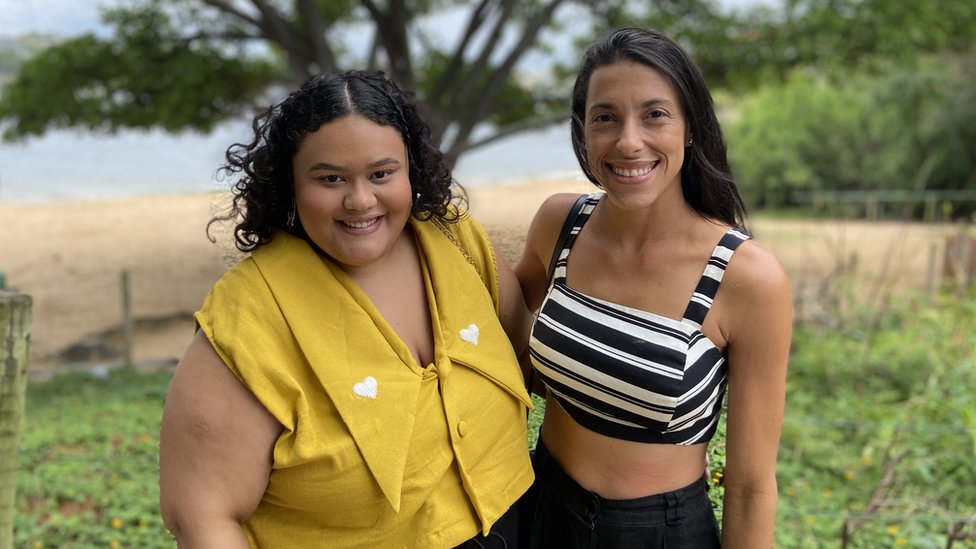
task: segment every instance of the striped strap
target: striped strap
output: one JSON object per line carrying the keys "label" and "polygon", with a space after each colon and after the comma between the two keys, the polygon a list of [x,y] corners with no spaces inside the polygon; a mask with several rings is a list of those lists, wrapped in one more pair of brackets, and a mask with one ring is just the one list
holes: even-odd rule
{"label": "striped strap", "polygon": [[737,247],[750,237],[742,231],[733,228],[727,231],[714,250],[684,314],[684,320],[700,329],[709,310],[722,280],[728,263]]}
{"label": "striped strap", "polygon": [[[577,234],[579,226],[576,222],[585,205],[594,195],[580,195],[570,210],[561,229],[552,253],[547,275],[547,279],[551,282],[558,262],[561,259],[565,260],[566,254],[562,252],[571,248],[571,244],[567,245],[571,233],[576,229]],[[595,201],[599,201],[599,195],[596,195]]]}

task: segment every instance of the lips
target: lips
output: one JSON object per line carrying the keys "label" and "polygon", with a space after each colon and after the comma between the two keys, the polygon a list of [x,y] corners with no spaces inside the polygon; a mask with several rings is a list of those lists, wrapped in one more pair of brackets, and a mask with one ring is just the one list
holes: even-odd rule
{"label": "lips", "polygon": [[373,218],[358,220],[338,220],[338,223],[343,226],[356,230],[367,230],[373,227],[379,223],[381,217],[373,217]]}
{"label": "lips", "polygon": [[643,166],[631,168],[616,166],[608,164],[610,171],[616,175],[622,177],[633,178],[646,176],[654,170],[657,166],[659,162],[652,162],[654,163],[647,164]]}

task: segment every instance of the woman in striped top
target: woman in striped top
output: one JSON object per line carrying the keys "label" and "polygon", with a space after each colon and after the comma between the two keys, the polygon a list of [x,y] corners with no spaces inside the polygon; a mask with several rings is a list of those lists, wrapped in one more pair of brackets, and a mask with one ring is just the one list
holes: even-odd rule
{"label": "woman in striped top", "polygon": [[[572,96],[572,143],[584,173],[602,191],[585,197],[557,194],[545,201],[531,224],[524,253],[516,268],[529,308],[538,312],[530,342],[530,358],[547,391],[546,413],[534,461],[538,483],[526,514],[532,547],[572,547],[763,548],[772,546],[777,494],[775,468],[785,400],[785,382],[793,317],[788,279],[775,257],[750,239],[744,229],[744,209],[727,162],[725,144],[709,92],[697,66],[675,42],[654,31],[631,28],[611,32],[586,51]],[[725,495],[721,533],[705,491],[706,452],[728,390]]]}

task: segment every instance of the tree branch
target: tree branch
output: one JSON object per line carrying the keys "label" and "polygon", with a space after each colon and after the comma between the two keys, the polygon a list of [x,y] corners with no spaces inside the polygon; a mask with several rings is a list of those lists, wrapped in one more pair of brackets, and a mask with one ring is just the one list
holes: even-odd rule
{"label": "tree branch", "polygon": [[258,27],[262,36],[269,40],[281,46],[287,55],[289,64],[296,79],[302,81],[311,76],[310,65],[312,58],[306,44],[297,38],[302,35],[296,27],[284,19],[276,9],[265,0],[249,0],[257,8],[261,15]]}
{"label": "tree branch", "polygon": [[459,146],[463,150],[477,122],[483,119],[493,108],[506,82],[510,78],[514,68],[518,61],[537,40],[539,32],[546,23],[551,20],[553,13],[564,0],[552,0],[529,19],[521,37],[501,65],[492,70],[488,81],[477,96],[477,101],[470,109],[469,115],[462,121],[451,147]]}
{"label": "tree branch", "polygon": [[896,469],[898,465],[910,452],[906,450],[896,455],[891,455],[896,440],[893,437],[886,450],[886,458],[881,478],[878,483],[866,508],[857,518],[845,518],[842,528],[842,549],[845,549],[852,540],[854,534],[864,523],[873,518],[888,499],[888,494],[893,490],[896,479]]}
{"label": "tree branch", "polygon": [[374,29],[374,33],[372,38],[367,61],[367,68],[370,70],[377,70],[379,63],[379,54],[381,45],[378,36],[378,29]]}
{"label": "tree branch", "polygon": [[478,6],[474,9],[451,59],[443,72],[432,87],[432,91],[427,100],[432,104],[439,104],[452,83],[458,79],[464,63],[464,56],[474,36],[487,19],[487,11],[491,0],[481,0]]}
{"label": "tree branch", "polygon": [[243,21],[248,24],[257,28],[261,28],[261,22],[235,7],[225,0],[202,0],[203,3],[216,9],[223,13],[234,17]]}
{"label": "tree branch", "polygon": [[[976,514],[968,520],[970,521],[959,521],[950,527],[947,537],[946,549],[951,549],[955,541],[963,541],[976,540],[976,528],[972,528],[973,520],[976,520]],[[967,526],[971,527],[969,532],[966,531]]]}
{"label": "tree branch", "polygon": [[569,118],[568,114],[554,114],[530,119],[514,124],[506,125],[487,137],[479,140],[469,142],[464,150],[458,152],[465,152],[473,150],[507,138],[514,135],[528,131],[543,129],[567,121]]}
{"label": "tree branch", "polygon": [[453,95],[451,103],[446,107],[451,111],[464,108],[463,104],[471,97],[474,92],[475,87],[481,84],[479,77],[486,72],[489,65],[491,56],[494,52],[514,9],[514,0],[502,0],[502,4],[493,29],[482,47],[480,54],[469,70],[466,78],[462,79],[461,85]]}
{"label": "tree branch", "polygon": [[322,16],[317,8],[315,0],[296,0],[296,10],[304,27],[304,34],[320,72],[338,72],[338,64],[334,52],[329,46],[325,39],[325,27]]}
{"label": "tree branch", "polygon": [[410,49],[406,30],[409,23],[413,18],[411,13],[404,4],[403,0],[390,0],[389,5],[389,12],[385,12],[381,9],[371,0],[361,0],[361,4],[367,9],[377,25],[376,36],[387,54],[390,76],[404,89],[409,92],[414,92],[416,88],[411,59]]}

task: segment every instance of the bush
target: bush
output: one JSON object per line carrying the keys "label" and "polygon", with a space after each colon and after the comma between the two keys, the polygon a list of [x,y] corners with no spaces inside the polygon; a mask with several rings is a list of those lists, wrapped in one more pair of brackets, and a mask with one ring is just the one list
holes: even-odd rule
{"label": "bush", "polygon": [[[884,190],[963,189],[976,190],[976,92],[971,84],[976,77],[976,63],[965,56],[945,56],[920,62],[918,66],[894,67],[877,75],[852,74],[840,83],[811,72],[797,71],[785,83],[766,86],[741,102],[735,115],[726,126],[730,159],[746,201],[755,208],[778,208],[793,206],[793,193],[829,190]],[[957,215],[972,213],[973,204],[955,205]]]}
{"label": "bush", "polygon": [[778,466],[781,492],[778,540],[783,547],[840,547],[846,522],[849,547],[905,546],[910,547],[946,547],[948,529],[959,522],[974,532],[972,522],[976,514],[976,380],[976,342],[971,333],[972,318],[976,317],[976,294],[961,299],[945,295],[932,304],[917,296],[891,305],[878,324],[867,318],[853,318],[843,324],[859,327],[855,330],[801,326],[796,331],[788,381],[787,411]]}

